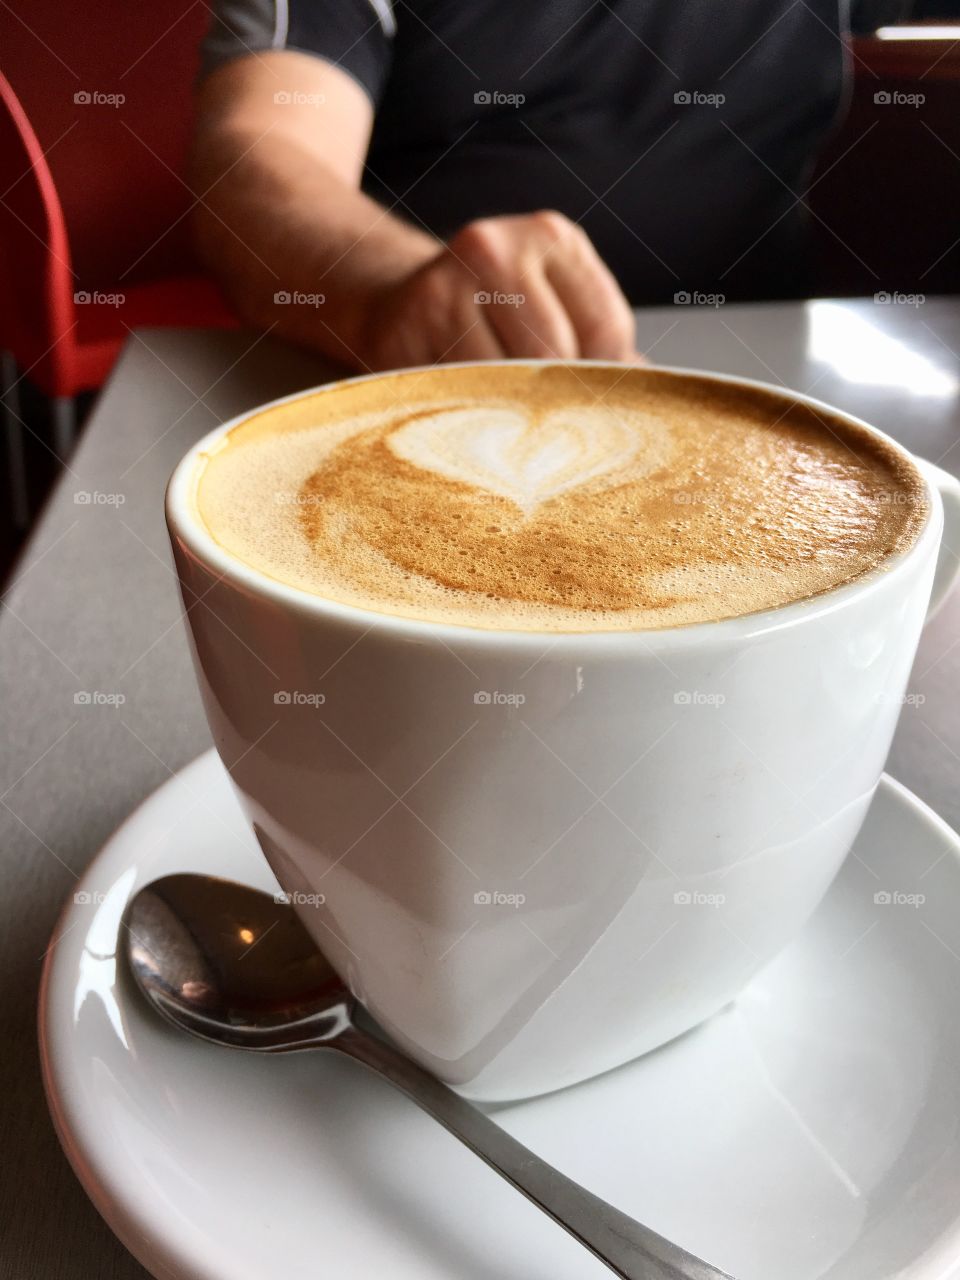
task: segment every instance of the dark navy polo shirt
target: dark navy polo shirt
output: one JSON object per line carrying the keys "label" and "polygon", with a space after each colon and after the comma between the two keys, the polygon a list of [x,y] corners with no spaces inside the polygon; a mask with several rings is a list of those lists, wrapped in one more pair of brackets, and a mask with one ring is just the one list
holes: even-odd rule
{"label": "dark navy polo shirt", "polygon": [[479,216],[557,208],[582,224],[634,304],[671,301],[677,292],[721,293],[728,298],[786,296],[803,290],[804,192],[814,156],[840,111],[845,80],[844,14],[837,0],[390,0],[218,0],[204,51],[204,69],[267,48],[294,48],[338,64],[365,89],[376,113],[362,187],[394,212],[444,238]]}

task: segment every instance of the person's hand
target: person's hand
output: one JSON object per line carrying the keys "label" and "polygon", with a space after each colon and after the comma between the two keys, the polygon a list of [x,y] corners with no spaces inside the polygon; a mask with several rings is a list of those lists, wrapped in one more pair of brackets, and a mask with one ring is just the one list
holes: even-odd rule
{"label": "person's hand", "polygon": [[431,259],[368,307],[363,358],[373,370],[443,362],[511,357],[571,359],[581,357],[636,362],[634,320],[623,293],[582,229],[557,211],[543,211],[527,215],[494,217],[468,223]]}

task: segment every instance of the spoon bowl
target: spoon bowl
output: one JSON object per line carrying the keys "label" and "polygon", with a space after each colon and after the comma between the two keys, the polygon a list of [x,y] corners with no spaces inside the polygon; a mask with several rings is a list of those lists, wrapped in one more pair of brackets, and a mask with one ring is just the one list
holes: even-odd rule
{"label": "spoon bowl", "polygon": [[149,1001],[167,1020],[208,1040],[238,1048],[277,1052],[300,1048],[346,1030],[355,1001],[282,895],[273,898],[250,887],[213,877],[180,874],[153,883],[137,894],[127,911],[127,955],[134,978]]}

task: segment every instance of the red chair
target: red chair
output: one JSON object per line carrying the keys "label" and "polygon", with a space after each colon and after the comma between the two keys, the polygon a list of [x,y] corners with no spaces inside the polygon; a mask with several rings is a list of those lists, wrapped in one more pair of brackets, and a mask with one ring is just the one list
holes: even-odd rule
{"label": "red chair", "polygon": [[144,6],[109,0],[90,7],[35,0],[26,13],[29,26],[8,16],[0,32],[8,78],[0,73],[0,276],[0,350],[3,354],[3,390],[14,476],[18,471],[15,390],[19,377],[26,376],[51,399],[57,452],[65,458],[74,434],[73,397],[103,384],[129,331],[139,326],[185,325],[235,327],[238,323],[214,284],[200,272],[191,251],[188,213],[195,198],[180,176],[191,128],[192,84],[207,7],[184,0]]}

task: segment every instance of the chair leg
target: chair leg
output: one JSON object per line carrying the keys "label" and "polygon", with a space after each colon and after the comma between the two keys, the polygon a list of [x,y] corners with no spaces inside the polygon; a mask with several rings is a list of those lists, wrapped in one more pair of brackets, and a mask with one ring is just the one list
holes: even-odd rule
{"label": "chair leg", "polygon": [[75,441],[76,423],[75,403],[72,397],[60,396],[53,399],[52,404],[55,451],[62,462],[66,462],[72,452]]}
{"label": "chair leg", "polygon": [[16,363],[11,351],[2,351],[0,355],[0,400],[9,478],[10,510],[13,526],[19,532],[28,526],[30,515],[23,428],[20,411]]}

